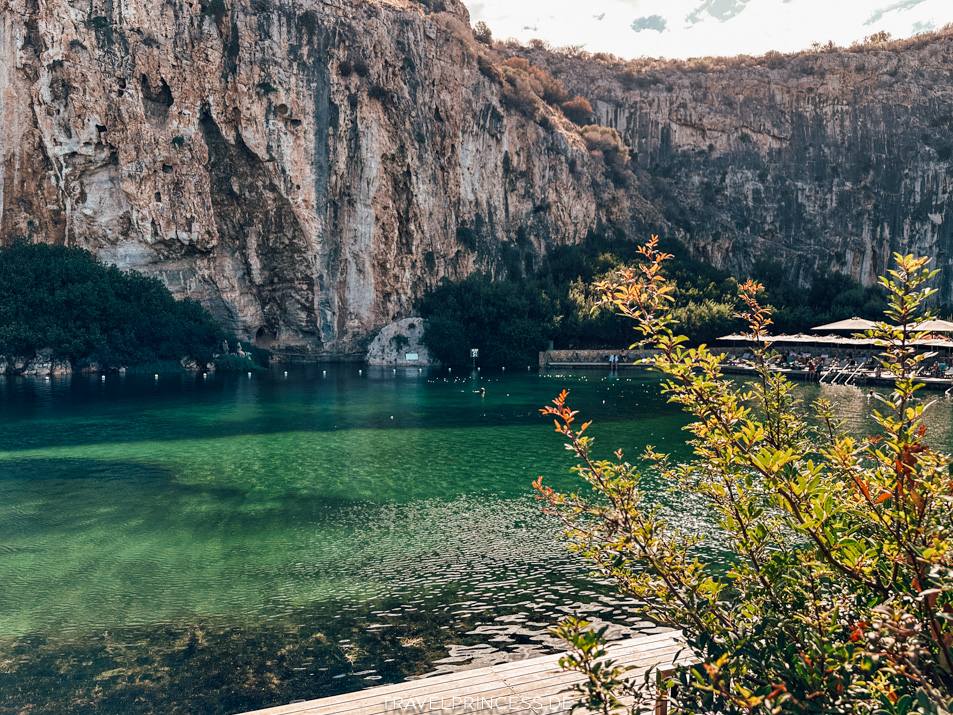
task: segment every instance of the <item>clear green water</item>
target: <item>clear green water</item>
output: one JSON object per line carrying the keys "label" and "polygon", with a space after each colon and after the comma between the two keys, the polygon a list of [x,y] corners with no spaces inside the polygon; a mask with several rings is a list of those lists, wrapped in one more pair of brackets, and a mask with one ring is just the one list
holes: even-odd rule
{"label": "clear green water", "polygon": [[[264,375],[142,378],[0,379],[0,712],[63,713],[230,713],[361,688],[414,676],[547,653],[555,646],[546,630],[569,610],[614,623],[617,636],[648,629],[560,545],[558,526],[540,513],[529,484],[542,473],[554,487],[571,488],[571,456],[538,410],[564,387],[571,388],[573,406],[597,421],[592,432],[606,451],[621,446],[634,456],[646,443],[677,453],[685,419],[659,396],[655,378],[587,374],[551,376],[522,373],[474,379],[341,366],[277,370]],[[803,387],[807,399],[825,388],[857,431],[870,430],[868,401],[857,389]],[[671,495],[659,494],[674,519],[687,528],[709,531],[702,508]],[[949,401],[943,401],[932,417],[937,441],[951,443]]]}

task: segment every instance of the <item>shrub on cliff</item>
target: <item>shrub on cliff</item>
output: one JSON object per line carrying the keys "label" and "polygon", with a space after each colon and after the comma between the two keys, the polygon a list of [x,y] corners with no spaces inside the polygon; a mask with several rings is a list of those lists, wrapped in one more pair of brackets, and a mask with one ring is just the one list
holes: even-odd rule
{"label": "shrub on cliff", "polygon": [[560,106],[565,116],[571,121],[578,125],[583,125],[587,124],[592,120],[593,112],[591,105],[586,99],[580,96],[577,96],[569,100],[562,102]]}
{"label": "shrub on cliff", "polygon": [[[652,241],[645,249],[645,263],[599,285],[607,304],[634,320],[642,343],[659,351],[650,366],[664,376],[663,391],[695,420],[690,426],[692,458],[680,463],[648,446],[633,464],[618,450],[610,460],[596,457],[588,423],[579,425],[564,391],[544,413],[555,418],[557,431],[580,462],[574,471],[586,484],[578,494],[560,494],[536,480],[540,499],[565,522],[571,547],[589,560],[601,577],[613,580],[654,621],[680,629],[702,664],[678,666],[663,686],[677,685],[668,705],[677,713],[933,715],[953,712],[953,462],[932,446],[923,414],[933,404],[917,398],[914,376],[927,357],[910,348],[927,297],[928,259],[897,255],[892,279],[882,281],[890,296],[887,318],[866,335],[883,347],[883,369],[897,380],[891,394],[874,396],[874,435],[849,435],[823,399],[806,408],[785,376],[766,367],[772,351],[764,341],[771,314],[757,303],[761,286],[749,281],[740,288],[750,335],[758,345],[755,380],[744,386],[722,375],[723,358],[702,348],[690,351],[672,323],[673,286],[661,275],[665,259]],[[655,688],[652,682],[627,683],[622,669],[594,659],[602,649],[602,632],[587,632],[583,623],[571,618],[558,632],[574,649],[559,662],[588,676],[578,688],[589,712],[625,712],[624,698]],[[698,536],[670,521],[649,502],[661,483],[713,517],[720,530],[720,558],[713,559]]]}
{"label": "shrub on cliff", "polygon": [[204,308],[192,300],[177,301],[158,279],[104,265],[86,250],[16,240],[9,246],[0,249],[0,355],[29,355],[38,349],[51,348],[56,357],[76,360],[96,355],[101,363],[112,366],[181,359],[184,355],[206,362],[225,335]]}
{"label": "shrub on cliff", "polygon": [[591,125],[581,128],[580,133],[589,151],[601,153],[607,165],[612,167],[621,168],[628,162],[629,152],[617,130],[613,128],[596,125]]}
{"label": "shrub on cliff", "polygon": [[481,21],[476,23],[474,30],[474,38],[481,43],[490,46],[493,44],[492,32],[488,25],[485,22]]}

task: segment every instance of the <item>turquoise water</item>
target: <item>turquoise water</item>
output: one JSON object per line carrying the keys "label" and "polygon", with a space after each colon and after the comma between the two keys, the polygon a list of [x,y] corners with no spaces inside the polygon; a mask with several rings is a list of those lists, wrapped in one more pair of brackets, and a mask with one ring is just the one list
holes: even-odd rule
{"label": "turquoise water", "polygon": [[[530,484],[541,473],[553,487],[572,488],[571,457],[539,409],[567,386],[573,406],[597,422],[591,431],[606,453],[619,446],[634,457],[646,443],[678,454],[685,418],[659,395],[656,378],[640,376],[502,374],[480,378],[347,366],[282,368],[263,375],[127,377],[0,381],[0,712],[63,713],[228,713],[332,694],[410,677],[548,653],[556,646],[546,630],[571,610],[612,624],[616,637],[651,629],[605,587],[587,579],[585,566],[564,551],[557,524],[541,514]],[[823,392],[838,401],[855,431],[871,430],[869,403],[860,389],[804,386],[805,398]],[[657,498],[683,528],[710,531],[703,508],[681,497],[660,493]],[[950,402],[942,400],[931,419],[938,441],[950,444]]]}

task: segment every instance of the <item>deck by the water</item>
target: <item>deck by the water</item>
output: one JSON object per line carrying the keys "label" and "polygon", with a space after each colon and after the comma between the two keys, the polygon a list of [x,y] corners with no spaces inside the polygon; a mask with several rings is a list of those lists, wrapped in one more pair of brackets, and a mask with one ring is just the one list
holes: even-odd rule
{"label": "deck by the water", "polygon": [[[584,680],[579,673],[562,671],[558,664],[561,653],[513,662],[375,687],[337,696],[279,706],[243,715],[419,715],[424,712],[439,715],[498,715],[524,712],[528,715],[555,715],[569,711],[578,698],[572,691],[573,685]],[[670,631],[616,642],[610,645],[608,657],[620,665],[633,668],[626,676],[640,683],[647,672],[669,673],[675,665],[694,661],[691,652],[677,640],[678,633]],[[666,713],[664,700],[656,702],[656,713]]]}

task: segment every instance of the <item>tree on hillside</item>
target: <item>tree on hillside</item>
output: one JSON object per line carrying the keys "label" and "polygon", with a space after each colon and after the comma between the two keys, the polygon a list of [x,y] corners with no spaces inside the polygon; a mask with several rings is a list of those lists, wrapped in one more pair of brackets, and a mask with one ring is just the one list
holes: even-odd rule
{"label": "tree on hillside", "polygon": [[191,300],[177,301],[158,279],[100,263],[92,254],[82,249],[17,240],[0,250],[0,355],[32,355],[34,351],[49,348],[56,357],[77,360],[93,356],[104,365],[117,366],[156,361],[176,361],[185,356],[207,361],[224,337],[223,331],[201,305]]}
{"label": "tree on hillside", "polygon": [[[932,275],[927,259],[896,255],[897,266],[882,283],[890,298],[886,319],[868,334],[882,345],[884,369],[897,379],[892,393],[877,396],[878,435],[849,435],[825,400],[805,407],[785,377],[764,367],[771,352],[765,338],[771,315],[758,302],[759,285],[749,280],[739,288],[750,335],[758,343],[756,380],[744,387],[722,375],[720,354],[686,347],[686,338],[673,330],[672,285],[661,274],[666,258],[654,239],[641,250],[646,261],[600,286],[607,302],[633,321],[644,342],[660,351],[650,366],[666,376],[662,390],[696,420],[689,427],[694,458],[679,464],[650,447],[632,464],[618,451],[612,459],[597,458],[587,424],[580,424],[564,392],[545,410],[580,461],[574,471],[591,487],[590,494],[561,494],[536,481],[540,499],[565,522],[570,545],[637,602],[651,620],[682,629],[688,645],[699,655],[702,665],[681,667],[665,686],[679,685],[671,700],[676,711],[689,713],[947,713],[953,709],[953,481],[950,458],[931,447],[923,417],[930,404],[918,398],[914,375],[924,358],[911,347],[923,302],[933,292],[923,286]],[[651,506],[641,485],[647,474],[703,501],[719,525],[732,558],[728,568],[705,561],[701,538],[681,530]],[[621,708],[622,697],[648,686],[625,682],[624,673],[611,665],[594,666],[601,636],[572,619],[558,631],[573,647],[563,666],[587,673],[586,707],[607,713]]]}

